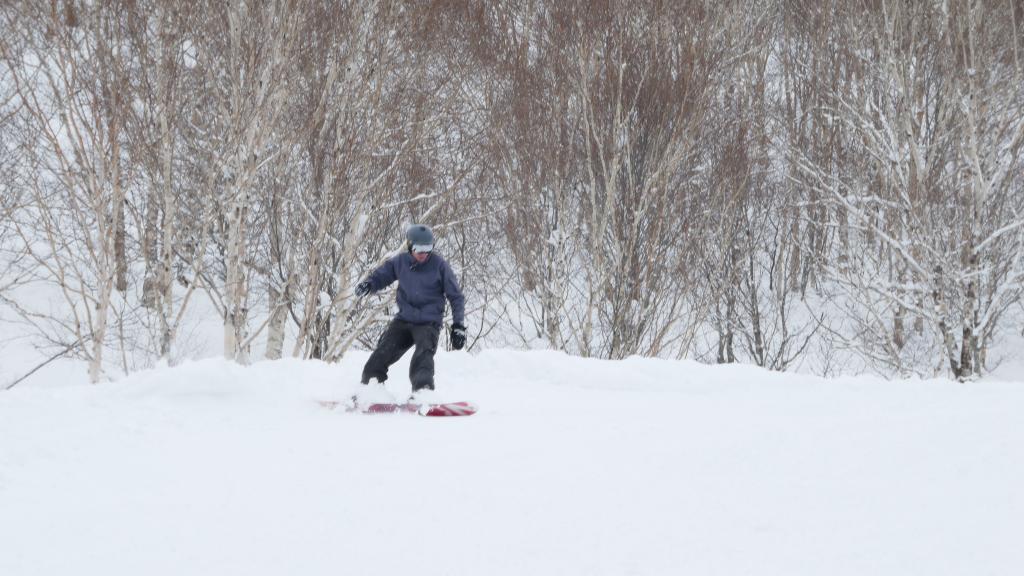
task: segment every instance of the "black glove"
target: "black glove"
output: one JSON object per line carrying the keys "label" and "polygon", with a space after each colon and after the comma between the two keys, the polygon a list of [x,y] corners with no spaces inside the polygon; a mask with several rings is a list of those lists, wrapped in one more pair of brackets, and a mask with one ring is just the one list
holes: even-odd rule
{"label": "black glove", "polygon": [[369,281],[363,281],[356,286],[355,291],[355,295],[358,297],[363,297],[371,292],[372,286]]}
{"label": "black glove", "polygon": [[460,350],[465,346],[466,340],[466,326],[457,323],[452,325],[450,332],[450,338],[453,349]]}

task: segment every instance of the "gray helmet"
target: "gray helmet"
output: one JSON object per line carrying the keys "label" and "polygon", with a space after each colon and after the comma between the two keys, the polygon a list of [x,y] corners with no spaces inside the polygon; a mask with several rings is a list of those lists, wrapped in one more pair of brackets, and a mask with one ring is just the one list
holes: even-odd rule
{"label": "gray helmet", "polygon": [[431,252],[434,244],[434,236],[432,230],[427,226],[419,224],[414,224],[407,229],[406,236],[408,248],[419,252]]}

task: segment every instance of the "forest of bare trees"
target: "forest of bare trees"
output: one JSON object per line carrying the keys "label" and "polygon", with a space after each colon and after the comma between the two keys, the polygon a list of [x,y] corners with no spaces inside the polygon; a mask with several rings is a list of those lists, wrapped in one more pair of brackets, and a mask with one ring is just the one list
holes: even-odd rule
{"label": "forest of bare trees", "polygon": [[403,228],[414,221],[432,225],[466,292],[470,350],[487,346],[540,347],[613,360],[638,355],[756,364],[771,369],[976,378],[995,366],[1000,341],[1020,334],[1024,307],[1024,0],[681,1],[285,0],[12,0],[0,6],[0,304],[43,351],[87,360],[92,382],[193,354],[185,342],[190,323],[213,313],[221,319],[225,357],[241,362],[289,356],[330,360],[372,342],[393,310],[390,295],[356,299],[352,287],[402,245]]}

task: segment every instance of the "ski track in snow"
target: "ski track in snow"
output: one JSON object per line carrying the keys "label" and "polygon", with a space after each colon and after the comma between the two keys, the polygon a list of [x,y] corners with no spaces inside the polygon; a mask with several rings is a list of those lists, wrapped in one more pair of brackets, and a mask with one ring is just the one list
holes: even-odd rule
{"label": "ski track in snow", "polygon": [[[1024,403],[1024,382],[885,381],[866,377],[825,380],[752,368],[633,358],[617,362],[582,359],[556,353],[491,350],[475,355],[442,352],[437,357],[439,393],[446,401],[473,400],[481,411],[469,418],[425,418],[412,415],[360,415],[324,410],[313,401],[352,394],[366,354],[353,352],[337,365],[286,360],[243,367],[213,359],[145,372],[103,386],[27,387],[0,393],[0,575],[261,575],[265,574],[568,575],[770,574],[787,575],[1024,574],[1024,445],[1019,419]],[[408,356],[392,369],[389,388],[396,396],[408,393]]]}

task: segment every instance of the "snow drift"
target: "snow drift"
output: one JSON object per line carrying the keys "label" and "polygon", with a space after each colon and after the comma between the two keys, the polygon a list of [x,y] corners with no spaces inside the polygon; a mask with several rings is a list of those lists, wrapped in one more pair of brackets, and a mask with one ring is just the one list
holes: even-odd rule
{"label": "snow drift", "polygon": [[[1024,386],[1014,382],[887,381],[865,378],[827,380],[739,366],[716,367],[683,361],[632,359],[617,362],[581,359],[550,352],[487,351],[477,355],[442,353],[437,356],[439,392],[446,400],[473,400],[482,410],[470,418],[434,419],[405,415],[366,416],[322,410],[313,400],[350,395],[366,355],[355,352],[336,365],[289,360],[243,366],[212,359],[137,374],[102,386],[31,386],[0,393],[0,575],[350,574],[586,574],[777,574],[794,575],[1019,574],[1024,568],[1023,432],[1015,423],[1024,405]],[[389,387],[397,396],[408,392],[407,359],[393,368]]]}

